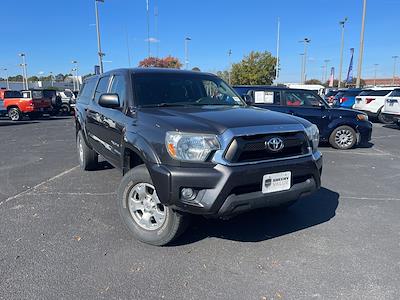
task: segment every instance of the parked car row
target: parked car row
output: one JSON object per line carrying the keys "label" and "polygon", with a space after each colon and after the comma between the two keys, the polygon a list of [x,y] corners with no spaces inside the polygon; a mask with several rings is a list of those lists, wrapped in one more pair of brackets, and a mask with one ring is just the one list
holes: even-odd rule
{"label": "parked car row", "polygon": [[33,89],[18,91],[4,89],[0,89],[0,116],[8,115],[11,120],[16,121],[22,120],[24,116],[32,118],[40,117],[46,115],[70,114],[73,110],[73,106],[75,102],[75,95],[70,91],[58,92],[54,90],[44,89]]}
{"label": "parked car row", "polygon": [[[325,99],[332,107],[338,107],[351,108],[366,113],[371,118],[377,119],[380,123],[389,124],[394,122],[398,123],[396,116],[400,113],[397,109],[396,102],[396,98],[399,94],[400,88],[390,87],[376,87],[374,88],[366,89],[348,88],[350,89],[331,90],[325,95]],[[385,113],[385,109],[389,109],[390,113]]]}

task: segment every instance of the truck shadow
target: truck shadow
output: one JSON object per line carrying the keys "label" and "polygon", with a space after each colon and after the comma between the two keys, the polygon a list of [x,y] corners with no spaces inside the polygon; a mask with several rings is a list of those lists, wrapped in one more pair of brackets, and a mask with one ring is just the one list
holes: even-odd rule
{"label": "truck shadow", "polygon": [[190,227],[173,245],[183,245],[193,243],[209,237],[215,237],[229,240],[245,242],[257,242],[267,240],[318,225],[328,221],[335,216],[336,209],[339,202],[339,194],[326,188],[321,188],[318,192],[311,196],[300,199],[297,203],[292,206],[286,211],[277,213],[264,209],[247,213],[226,221],[222,220],[209,219],[205,219],[201,217],[194,217]]}

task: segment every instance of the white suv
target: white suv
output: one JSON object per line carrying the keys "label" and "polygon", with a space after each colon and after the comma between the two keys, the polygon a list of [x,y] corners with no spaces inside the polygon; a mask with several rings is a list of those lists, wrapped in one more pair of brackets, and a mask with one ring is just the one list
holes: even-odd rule
{"label": "white suv", "polygon": [[362,91],[356,98],[353,108],[354,109],[364,112],[371,117],[376,118],[381,122],[386,124],[392,122],[386,118],[382,113],[382,109],[385,103],[386,98],[394,89],[392,86],[387,88],[376,88]]}
{"label": "white suv", "polygon": [[392,91],[392,92],[386,99],[384,107],[382,110],[383,115],[389,120],[393,121],[395,123],[400,127],[400,89],[396,89]]}

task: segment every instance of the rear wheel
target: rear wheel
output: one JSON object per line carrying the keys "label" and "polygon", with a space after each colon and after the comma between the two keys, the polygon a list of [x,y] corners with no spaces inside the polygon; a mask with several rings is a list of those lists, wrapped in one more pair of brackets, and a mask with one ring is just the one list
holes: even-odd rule
{"label": "rear wheel", "polygon": [[380,122],[384,124],[392,124],[393,122],[393,118],[390,117],[386,115],[381,112],[380,112],[377,117],[379,121]]}
{"label": "rear wheel", "polygon": [[94,170],[98,163],[98,155],[94,150],[90,149],[85,140],[82,131],[80,130],[77,135],[77,148],[80,167],[84,170]]}
{"label": "rear wheel", "polygon": [[357,140],[357,136],[355,130],[349,126],[340,126],[334,130],[331,134],[329,141],[332,146],[333,147],[337,149],[344,150],[351,149],[355,144]]}
{"label": "rear wheel", "polygon": [[13,107],[8,110],[8,114],[9,118],[13,121],[18,121],[22,120],[22,116],[23,117],[21,112],[17,107]]}
{"label": "rear wheel", "polygon": [[183,232],[186,227],[186,218],[180,213],[167,206],[163,205],[160,201],[148,171],[144,165],[140,165],[130,170],[123,178],[118,190],[118,206],[121,218],[133,237],[145,243],[153,245],[162,246],[167,244],[179,236]]}
{"label": "rear wheel", "polygon": [[60,112],[64,115],[69,115],[71,111],[71,109],[69,105],[64,103],[64,104],[61,105]]}

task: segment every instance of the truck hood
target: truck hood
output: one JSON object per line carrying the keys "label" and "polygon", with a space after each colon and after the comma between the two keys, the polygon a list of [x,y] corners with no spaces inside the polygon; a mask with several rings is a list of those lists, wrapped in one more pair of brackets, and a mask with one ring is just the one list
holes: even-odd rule
{"label": "truck hood", "polygon": [[285,114],[255,107],[237,107],[215,106],[204,106],[200,107],[179,107],[157,108],[141,108],[138,115],[138,120],[148,123],[155,123],[156,126],[170,130],[221,134],[228,129],[233,128],[239,128],[255,126],[272,125],[294,124],[307,126],[308,122],[304,120]]}
{"label": "truck hood", "polygon": [[329,108],[329,113],[330,111],[331,116],[336,117],[341,117],[339,116],[346,117],[350,117],[355,116],[358,114],[364,114],[361,112],[353,109],[341,108]]}

